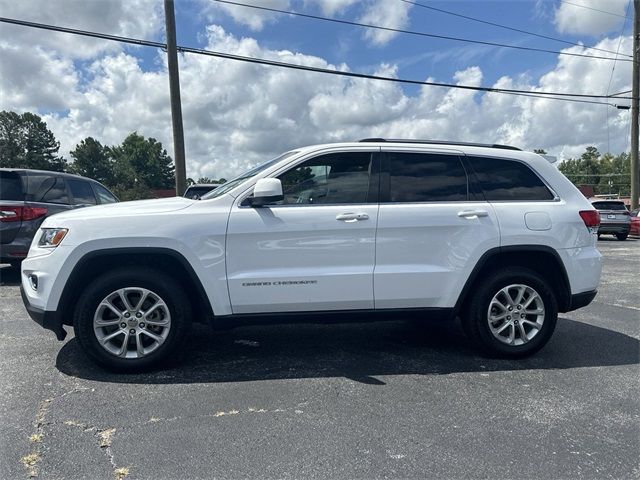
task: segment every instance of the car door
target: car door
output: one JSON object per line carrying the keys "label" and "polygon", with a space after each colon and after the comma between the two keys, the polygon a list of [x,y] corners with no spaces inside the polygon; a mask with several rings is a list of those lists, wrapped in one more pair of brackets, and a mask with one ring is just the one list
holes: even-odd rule
{"label": "car door", "polygon": [[375,309],[400,308],[449,308],[454,306],[467,278],[483,253],[491,248],[499,246],[499,229],[495,214],[490,204],[469,189],[469,180],[460,153],[452,150],[433,150],[383,147],[379,217],[376,241],[376,264],[374,272]]}
{"label": "car door", "polygon": [[325,153],[304,159],[283,172],[275,174],[283,184],[284,202],[259,208],[245,206],[246,194],[239,197],[232,208],[228,224],[227,239],[227,267],[228,285],[233,314],[253,313],[367,309],[373,309],[373,272],[375,256],[375,233],[378,211],[377,199],[379,182],[378,157],[370,148],[354,151]]}

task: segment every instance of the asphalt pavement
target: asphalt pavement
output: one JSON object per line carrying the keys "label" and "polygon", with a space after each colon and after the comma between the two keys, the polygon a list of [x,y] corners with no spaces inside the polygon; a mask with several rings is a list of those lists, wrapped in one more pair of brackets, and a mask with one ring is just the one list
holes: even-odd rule
{"label": "asphalt pavement", "polygon": [[20,299],[17,272],[0,265],[0,479],[74,479],[325,478],[538,479],[555,478],[615,479],[640,478],[640,324],[640,240],[617,241],[604,236],[598,244],[606,259],[600,292],[590,307],[561,315],[554,337],[542,351],[526,360],[508,361],[483,358],[472,349],[457,324],[418,324],[414,321],[361,324],[246,327],[220,332],[198,325],[184,358],[149,374],[117,375],[101,370],[87,360],[71,334],[63,344],[28,318]]}

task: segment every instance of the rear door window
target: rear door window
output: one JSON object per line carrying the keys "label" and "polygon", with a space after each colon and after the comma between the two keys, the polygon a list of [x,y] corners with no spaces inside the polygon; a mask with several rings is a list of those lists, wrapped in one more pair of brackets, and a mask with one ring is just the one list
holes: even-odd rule
{"label": "rear door window", "polygon": [[443,202],[464,201],[468,200],[468,181],[466,173],[460,159],[457,155],[451,155],[431,153],[395,152],[385,152],[386,171],[389,175],[389,201],[394,202],[406,203],[413,202]]}
{"label": "rear door window", "polygon": [[498,158],[466,156],[474,171],[480,187],[487,201],[521,201],[554,200],[554,195],[539,177],[534,173],[530,167],[520,161]]}
{"label": "rear door window", "polygon": [[24,194],[21,176],[14,172],[10,172],[0,171],[0,200],[13,201],[24,201]]}
{"label": "rear door window", "polygon": [[91,187],[90,183],[86,181],[75,179],[66,179],[73,198],[73,205],[96,205],[96,198]]}
{"label": "rear door window", "polygon": [[41,184],[39,189],[34,198],[34,201],[39,202],[61,204],[69,204],[69,197],[64,179],[60,177],[47,177]]}

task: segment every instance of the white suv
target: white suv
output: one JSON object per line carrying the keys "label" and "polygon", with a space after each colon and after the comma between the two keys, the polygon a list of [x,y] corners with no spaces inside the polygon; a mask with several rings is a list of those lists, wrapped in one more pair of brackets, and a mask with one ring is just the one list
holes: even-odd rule
{"label": "white suv", "polygon": [[487,354],[519,358],[539,350],[550,339],[558,314],[585,306],[594,298],[601,274],[601,256],[595,247],[599,216],[586,198],[552,165],[539,155],[508,146],[369,139],[358,142],[310,146],[290,151],[230,181],[198,200],[181,198],[128,202],[63,213],[48,218],[35,238],[21,272],[23,300],[32,318],[64,339],[64,325],[73,326],[80,345],[94,361],[115,370],[145,369],[176,352],[188,340],[191,322],[210,322],[214,325],[238,325],[262,321],[291,322],[316,321],[338,313],[345,320],[404,318],[409,314],[446,319],[460,317],[467,334]]}

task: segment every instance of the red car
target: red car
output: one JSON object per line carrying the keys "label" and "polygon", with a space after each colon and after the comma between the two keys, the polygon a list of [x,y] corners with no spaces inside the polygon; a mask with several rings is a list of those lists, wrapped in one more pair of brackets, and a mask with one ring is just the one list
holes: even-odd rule
{"label": "red car", "polygon": [[635,236],[640,236],[640,217],[639,215],[640,209],[635,209],[637,210],[632,211],[630,215],[631,215],[631,222],[629,234]]}

